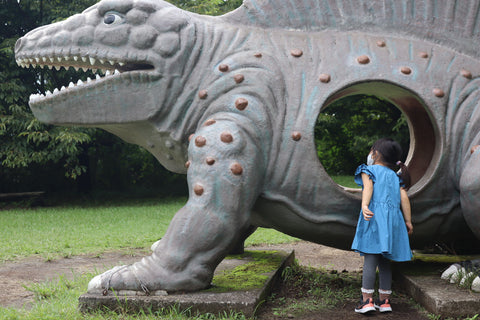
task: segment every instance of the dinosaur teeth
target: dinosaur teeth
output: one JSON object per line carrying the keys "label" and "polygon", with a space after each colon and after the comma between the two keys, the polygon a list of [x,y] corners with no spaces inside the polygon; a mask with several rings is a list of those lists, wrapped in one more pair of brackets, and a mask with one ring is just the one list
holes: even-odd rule
{"label": "dinosaur teeth", "polygon": [[[118,76],[123,72],[117,69],[110,68],[105,70],[99,69],[93,69],[94,72],[98,71],[99,72],[94,74],[95,78],[86,77],[86,80],[78,80],[76,83],[70,82],[67,87],[63,85],[60,89],[56,88],[52,91],[47,91],[43,94],[32,94],[29,99],[30,104],[34,103],[38,103],[44,99],[51,99],[55,98],[58,94],[67,94],[71,90],[75,90],[75,88],[79,88],[86,86],[91,86],[94,82],[98,80],[102,81],[104,77],[100,75],[103,73],[105,77]],[[49,64],[39,64],[40,67],[59,70],[63,67],[67,70],[68,67],[64,66]],[[30,59],[16,59],[17,64],[23,67],[28,67],[30,64],[31,66]],[[84,71],[90,70],[86,67],[76,66],[71,66],[70,68],[77,70],[81,69]],[[93,62],[98,61],[93,58],[88,58],[89,62]],[[135,75],[136,78],[142,79],[142,75]],[[43,56],[42,58],[31,59],[34,63],[36,59],[43,60]],[[64,60],[63,58],[57,59],[55,56],[55,64],[57,60]],[[46,59],[48,60],[52,59],[47,57]]]}
{"label": "dinosaur teeth", "polygon": [[[35,67],[37,66],[50,69],[61,70],[62,66],[66,70],[72,68],[76,71],[82,70],[84,72],[91,70],[95,74],[98,70],[100,74],[102,74],[109,70],[108,75],[121,73],[122,72],[114,67],[123,67],[127,63],[118,61],[98,58],[86,55],[84,56],[77,55],[67,56],[68,55],[60,56],[53,55],[51,56],[46,55],[42,57],[22,58],[16,59],[17,65],[23,68]],[[67,61],[75,61],[74,65],[68,65]],[[104,70],[98,68],[103,66]]]}

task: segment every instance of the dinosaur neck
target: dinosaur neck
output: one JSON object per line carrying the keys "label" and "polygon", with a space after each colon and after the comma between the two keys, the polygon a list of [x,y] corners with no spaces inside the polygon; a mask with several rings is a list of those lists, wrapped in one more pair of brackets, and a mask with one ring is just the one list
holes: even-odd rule
{"label": "dinosaur neck", "polygon": [[[236,30],[226,30],[216,27],[215,19],[200,17],[192,21],[192,28],[189,32],[193,40],[172,65],[181,65],[182,69],[177,75],[170,74],[171,79],[169,80],[173,87],[169,85],[168,100],[164,103],[165,109],[158,117],[159,121],[165,124],[167,131],[171,132],[172,138],[178,141],[185,141],[191,133],[195,132],[199,122],[208,112],[209,108],[216,99],[231,88],[226,88],[221,92],[211,88],[225,75],[217,69],[221,61],[232,54],[232,50],[228,47],[229,39],[234,38]],[[207,97],[201,95],[202,90],[207,92]],[[176,75],[178,79],[174,79]]]}

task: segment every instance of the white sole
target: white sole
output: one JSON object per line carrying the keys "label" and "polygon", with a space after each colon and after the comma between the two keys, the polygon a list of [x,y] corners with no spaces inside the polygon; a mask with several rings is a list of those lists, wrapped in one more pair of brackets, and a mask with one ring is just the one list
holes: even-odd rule
{"label": "white sole", "polygon": [[355,309],[355,312],[358,313],[364,314],[365,313],[371,312],[376,310],[375,307],[368,307],[360,309]]}
{"label": "white sole", "polygon": [[392,308],[390,307],[383,307],[375,306],[376,309],[378,309],[378,311],[382,313],[385,312],[392,312]]}

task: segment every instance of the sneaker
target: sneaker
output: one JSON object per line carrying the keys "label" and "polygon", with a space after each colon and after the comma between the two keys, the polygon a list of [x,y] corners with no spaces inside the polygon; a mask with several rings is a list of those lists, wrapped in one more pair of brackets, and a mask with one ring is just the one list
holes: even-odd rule
{"label": "sneaker", "polygon": [[359,305],[355,308],[355,312],[363,314],[374,311],[376,310],[372,298],[370,298],[364,301],[361,301]]}
{"label": "sneaker", "polygon": [[379,310],[379,311],[383,313],[384,312],[392,312],[392,307],[391,309],[390,300],[388,299],[386,299],[382,301],[378,300],[375,301],[375,308]]}

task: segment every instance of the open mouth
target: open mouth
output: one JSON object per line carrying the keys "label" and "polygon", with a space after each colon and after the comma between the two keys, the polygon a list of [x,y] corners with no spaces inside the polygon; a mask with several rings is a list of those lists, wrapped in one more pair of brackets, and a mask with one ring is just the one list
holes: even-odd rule
{"label": "open mouth", "polygon": [[75,83],[71,82],[68,86],[63,86],[52,91],[48,91],[44,94],[32,94],[29,101],[30,105],[53,99],[68,93],[79,93],[91,87],[114,82],[133,81],[151,81],[159,78],[161,76],[153,72],[155,69],[153,65],[147,62],[136,62],[122,61],[115,59],[107,59],[84,56],[75,55],[71,56],[57,56],[27,57],[17,58],[16,63],[20,66],[26,68],[33,67],[37,67],[60,70],[62,68],[67,69],[72,68],[77,71],[81,70],[85,72],[91,71],[95,76],[87,77],[85,81],[79,80]]}

